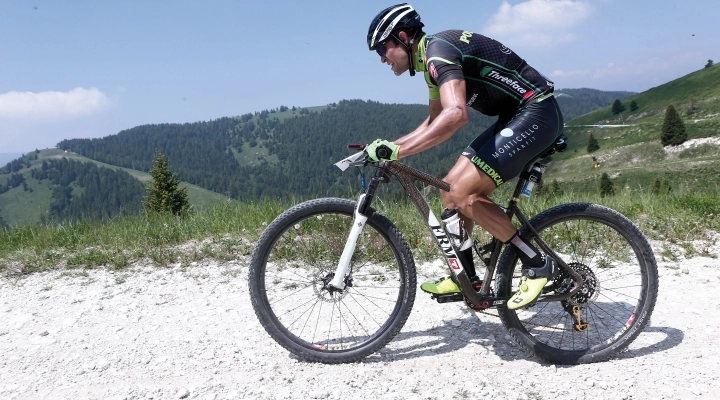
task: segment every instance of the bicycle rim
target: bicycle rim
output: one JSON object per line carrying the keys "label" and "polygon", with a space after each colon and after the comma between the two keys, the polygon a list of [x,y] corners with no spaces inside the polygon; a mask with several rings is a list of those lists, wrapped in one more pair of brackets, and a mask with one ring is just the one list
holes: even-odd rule
{"label": "bicycle rim", "polygon": [[332,278],[353,222],[354,202],[338,199],[322,199],[301,204],[280,216],[268,229],[260,240],[252,262],[253,302],[257,314],[266,329],[276,341],[292,352],[314,361],[329,362],[348,362],[364,357],[385,345],[402,327],[411,309],[415,291],[414,265],[406,243],[397,230],[386,218],[376,213],[368,220],[359,239],[350,264],[350,271],[345,280],[346,288],[341,291],[334,291],[327,286]]}
{"label": "bicycle rim", "polygon": [[[561,302],[540,302],[528,308],[515,310],[503,309],[500,314],[513,337],[524,347],[546,361],[565,364],[576,364],[605,360],[627,346],[639,333],[648,321],[656,300],[658,283],[656,264],[651,248],[638,228],[619,213],[601,206],[579,203],[555,207],[535,217],[531,222],[542,238],[571,268],[582,275],[585,283],[579,292],[569,299]],[[514,253],[506,250],[502,262],[503,278],[499,280],[498,292],[506,296],[517,290],[521,277],[520,263]],[[564,271],[544,288],[544,294],[568,293],[573,279]]]}

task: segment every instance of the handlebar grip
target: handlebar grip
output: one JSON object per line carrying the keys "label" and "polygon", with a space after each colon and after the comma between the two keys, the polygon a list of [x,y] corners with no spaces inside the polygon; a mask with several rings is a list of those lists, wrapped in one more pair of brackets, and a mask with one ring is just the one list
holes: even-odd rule
{"label": "handlebar grip", "polygon": [[384,145],[380,146],[376,149],[376,154],[379,159],[389,159],[391,154],[390,150],[387,146]]}

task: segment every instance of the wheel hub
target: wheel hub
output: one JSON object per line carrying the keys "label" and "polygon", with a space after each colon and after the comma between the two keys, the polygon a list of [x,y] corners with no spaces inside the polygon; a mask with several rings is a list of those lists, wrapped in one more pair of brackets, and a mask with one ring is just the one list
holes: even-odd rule
{"label": "wheel hub", "polygon": [[326,273],[323,271],[319,271],[313,282],[313,289],[315,294],[318,299],[324,302],[335,303],[342,301],[348,293],[348,288],[352,286],[352,278],[349,274],[345,279],[344,283],[345,285],[345,289],[340,289],[333,287],[330,283],[334,277],[334,272]]}

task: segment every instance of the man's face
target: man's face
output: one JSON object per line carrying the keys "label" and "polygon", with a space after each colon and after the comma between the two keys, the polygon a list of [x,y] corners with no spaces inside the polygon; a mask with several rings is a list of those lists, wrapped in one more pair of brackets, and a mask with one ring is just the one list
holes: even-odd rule
{"label": "man's face", "polygon": [[398,43],[396,43],[392,40],[388,40],[380,46],[384,46],[384,56],[381,56],[381,62],[389,65],[396,76],[399,76],[409,69],[407,53],[405,47]]}

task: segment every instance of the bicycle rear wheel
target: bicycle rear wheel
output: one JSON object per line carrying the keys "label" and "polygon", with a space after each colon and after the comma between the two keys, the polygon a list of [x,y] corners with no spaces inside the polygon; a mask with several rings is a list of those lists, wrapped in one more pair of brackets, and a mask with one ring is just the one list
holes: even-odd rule
{"label": "bicycle rear wheel", "polygon": [[[625,348],[634,340],[650,319],[657,298],[658,284],[657,268],[652,249],[643,234],[629,219],[609,208],[594,204],[572,203],[551,208],[534,217],[530,222],[544,240],[571,268],[583,276],[584,284],[580,291],[568,300],[552,302],[539,302],[525,309],[511,310],[504,307],[498,310],[504,324],[518,344],[541,359],[556,364],[580,364],[606,360]],[[521,278],[519,260],[512,248],[506,248],[499,263],[496,281],[498,296],[509,296],[516,291]],[[544,294],[568,293],[573,283],[569,273],[562,272],[543,289]]]}
{"label": "bicycle rear wheel", "polygon": [[256,314],[265,329],[278,343],[291,352],[308,360],[329,363],[353,362],[371,354],[387,344],[400,330],[410,314],[415,297],[416,283],[416,271],[410,248],[396,227],[385,217],[372,209],[358,242],[350,264],[350,270],[345,279],[346,289],[334,292],[327,284],[332,278],[351,229],[356,202],[335,198],[325,198],[305,202],[289,209],[274,220],[261,236],[252,255],[249,277],[249,286],[252,304]]}

